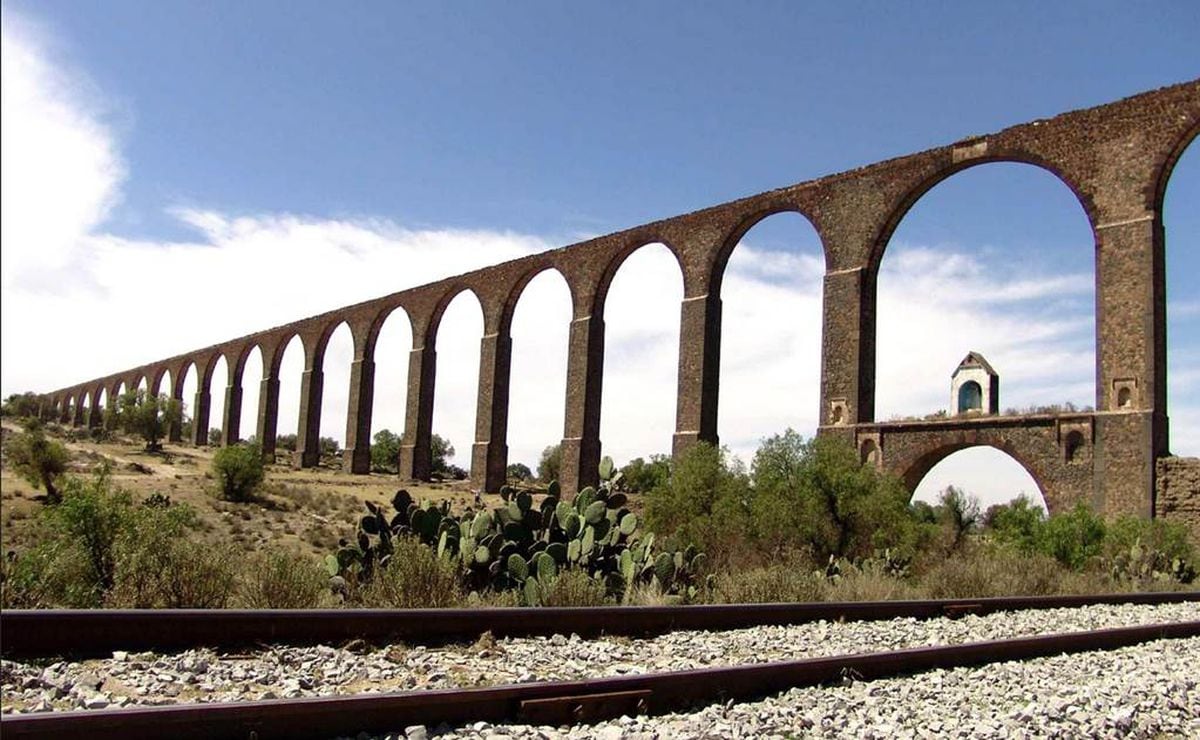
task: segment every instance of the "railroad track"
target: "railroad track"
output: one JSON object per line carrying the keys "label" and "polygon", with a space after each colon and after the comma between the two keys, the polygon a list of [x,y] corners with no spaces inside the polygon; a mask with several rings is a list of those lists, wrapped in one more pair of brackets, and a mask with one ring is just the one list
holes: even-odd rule
{"label": "railroad track", "polygon": [[[923,671],[1084,651],[1111,649],[1158,639],[1200,637],[1200,621],[1141,626],[760,664],[571,681],[533,683],[460,690],[424,690],[382,694],[19,715],[0,718],[3,737],[325,737],[402,729],[406,726],[510,721],[556,725],[590,722],[614,716],[656,713],[717,701],[745,699],[791,688],[837,681],[847,676],[868,680]],[[713,629],[840,619],[889,619],[899,616],[940,616],[1106,603],[1161,604],[1200,600],[1200,593],[1088,597],[845,604],[816,604],[622,609],[492,610],[483,613],[460,610],[332,613],[347,615],[342,625],[327,612],[300,612],[311,622],[306,629],[285,630],[282,635],[306,643],[318,636],[373,637],[396,634],[370,618],[418,618],[435,640],[477,636],[485,628],[500,634],[599,633],[643,634],[671,629]],[[245,645],[251,634],[261,635],[264,623],[254,612],[129,613],[77,612],[5,612],[0,615],[4,652],[35,654],[29,639],[56,627],[78,629],[110,623],[151,625],[138,639],[155,642],[158,630],[213,623],[249,626],[225,632],[223,641],[208,644],[192,635],[185,644]],[[76,638],[79,647],[91,637],[113,649],[143,649],[119,642],[120,632],[100,630]],[[643,612],[614,629],[615,613]],[[554,611],[559,621],[518,619]],[[256,614],[275,619],[296,617],[296,612]],[[415,623],[404,622],[410,639],[421,632]]]}

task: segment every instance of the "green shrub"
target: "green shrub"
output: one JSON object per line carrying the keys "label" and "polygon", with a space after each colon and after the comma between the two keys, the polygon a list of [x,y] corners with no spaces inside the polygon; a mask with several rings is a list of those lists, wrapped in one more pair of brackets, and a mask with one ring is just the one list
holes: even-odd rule
{"label": "green shrub", "polygon": [[727,571],[717,575],[707,597],[714,603],[746,604],[751,603],[787,603],[821,601],[825,591],[824,579],[813,574],[811,568],[797,567],[795,563],[790,562],[736,572]]}
{"label": "green shrub", "polygon": [[144,389],[136,389],[123,394],[118,400],[115,413],[115,425],[126,433],[138,435],[144,439],[147,451],[156,451],[161,449],[160,440],[166,436],[171,426],[182,421],[182,405],[180,401],[163,394],[150,396]]}
{"label": "green shrub", "polygon": [[983,527],[998,541],[1013,545],[1023,552],[1030,552],[1036,549],[1040,530],[1046,519],[1045,512],[1023,493],[1020,497],[1006,504],[999,504],[989,507],[983,518]]}
{"label": "green shrub", "polygon": [[645,495],[645,516],[647,529],[660,535],[677,537],[681,543],[694,545],[718,560],[724,559],[731,551],[743,546],[749,529],[749,481],[743,470],[727,462],[727,453],[706,442],[698,442],[687,449],[680,457],[666,485],[658,487]]}
{"label": "green shrub", "polygon": [[285,552],[272,552],[252,559],[242,578],[239,593],[241,603],[248,608],[292,609],[313,608],[319,606],[328,587],[328,577],[321,565],[309,558]]}
{"label": "green shrub", "polygon": [[526,465],[520,462],[509,464],[506,469],[506,478],[511,481],[525,482],[533,478],[532,470]]}
{"label": "green shrub", "polygon": [[54,504],[60,502],[61,496],[55,482],[65,471],[70,454],[61,443],[47,438],[44,433],[41,422],[32,418],[25,425],[25,431],[16,435],[8,442],[6,452],[7,461],[15,473],[35,487],[46,489],[46,503]]}
{"label": "green shrub", "polygon": [[218,483],[220,496],[225,500],[235,502],[243,502],[251,500],[255,492],[264,479],[264,466],[260,450],[256,447],[238,444],[222,448],[215,453],[213,460],[213,471]]}
{"label": "green shrub", "polygon": [[826,592],[826,599],[833,601],[873,601],[903,599],[916,599],[921,597],[920,587],[915,584],[888,571],[884,560],[869,560],[858,566],[848,565],[841,568],[837,577],[829,580]]}
{"label": "green shrub", "polygon": [[371,448],[371,467],[374,472],[389,473],[399,473],[399,455],[401,443],[400,437],[387,429],[382,429],[373,436]]}
{"label": "green shrub", "polygon": [[656,454],[650,456],[649,462],[638,456],[621,469],[624,490],[634,493],[644,493],[665,486],[669,480],[671,469],[671,458],[667,455]]}
{"label": "green shrub", "polygon": [[1051,595],[1060,592],[1063,574],[1061,565],[1049,557],[1035,553],[1022,554],[1005,547],[979,547],[946,559],[926,573],[922,579],[929,598],[976,598],[996,596],[1024,596]]}
{"label": "green shrub", "polygon": [[604,583],[588,575],[585,571],[577,569],[567,569],[562,571],[543,588],[541,594],[541,605],[553,607],[578,607],[601,606],[607,603],[606,587]]}
{"label": "green shrub", "polygon": [[1075,569],[1080,569],[1090,560],[1101,553],[1105,537],[1106,529],[1104,520],[1091,510],[1087,504],[1080,502],[1072,510],[1051,516],[1037,531],[1035,546],[1038,551],[1052,557],[1065,566]]}
{"label": "green shrub", "polygon": [[1184,584],[1191,583],[1196,577],[1195,553],[1186,525],[1177,522],[1128,516],[1121,516],[1108,524],[1104,545],[1104,559],[1114,578],[1137,581],[1149,585],[1154,582],[1173,581]]}
{"label": "green shrub", "polygon": [[414,538],[398,537],[393,540],[393,552],[385,566],[377,569],[369,582],[360,585],[358,598],[364,606],[394,608],[433,608],[457,606],[464,598],[457,569],[449,560],[438,557],[434,551]]}
{"label": "green shrub", "polygon": [[562,460],[562,453],[561,444],[555,444],[544,448],[537,467],[538,479],[544,483],[548,483],[559,478],[561,474]]}

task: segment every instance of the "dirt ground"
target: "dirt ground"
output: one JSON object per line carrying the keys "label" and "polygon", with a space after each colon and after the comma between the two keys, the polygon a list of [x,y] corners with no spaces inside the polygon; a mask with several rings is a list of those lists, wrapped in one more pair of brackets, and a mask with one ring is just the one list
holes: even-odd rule
{"label": "dirt ground", "polygon": [[[105,461],[109,461],[114,486],[130,491],[138,501],[158,492],[171,498],[172,503],[185,503],[196,511],[202,523],[200,536],[221,542],[231,542],[250,552],[266,546],[290,548],[296,552],[323,555],[335,549],[340,538],[353,536],[358,518],[365,512],[364,501],[374,501],[391,510],[390,499],[399,488],[407,489],[418,502],[449,500],[454,511],[476,505],[476,494],[467,481],[439,483],[413,483],[388,474],[351,475],[336,468],[333,459],[318,469],[292,470],[281,453],[278,464],[267,465],[266,481],[255,502],[233,503],[222,501],[216,494],[216,484],[210,469],[216,448],[166,444],[160,453],[146,453],[140,440],[118,437],[108,442],[70,441],[66,429],[49,427],[46,434],[64,444],[71,454],[69,475],[89,476]],[[0,544],[5,552],[33,545],[33,525],[44,493],[13,473],[6,462],[0,467]],[[4,444],[21,429],[17,423],[6,419],[0,426]],[[493,494],[480,497],[486,507],[499,506],[502,498]]]}

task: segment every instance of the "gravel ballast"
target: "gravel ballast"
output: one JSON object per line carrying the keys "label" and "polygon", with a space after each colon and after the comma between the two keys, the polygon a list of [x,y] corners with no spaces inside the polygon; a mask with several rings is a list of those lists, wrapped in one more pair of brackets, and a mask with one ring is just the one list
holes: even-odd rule
{"label": "gravel ballast", "polygon": [[436,647],[393,645],[380,649],[357,650],[331,647],[277,647],[249,654],[222,655],[203,648],[170,655],[116,652],[109,659],[45,664],[0,661],[0,689],[3,713],[253,700],[480,686],[536,681],[569,680],[738,664],[770,662],[930,645],[945,645],[1053,633],[1200,619],[1200,602],[1159,605],[1100,605],[1069,609],[1033,610],[949,619],[837,623],[821,622],[785,627],[759,627],[719,632],[681,631],[643,640],[616,637],[586,640],[564,636],[491,640],[487,634],[474,644]]}

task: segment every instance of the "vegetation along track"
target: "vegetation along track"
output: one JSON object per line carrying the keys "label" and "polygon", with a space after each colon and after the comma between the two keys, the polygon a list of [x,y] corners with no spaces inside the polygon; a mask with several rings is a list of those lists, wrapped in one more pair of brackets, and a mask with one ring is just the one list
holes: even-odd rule
{"label": "vegetation along track", "polygon": [[[1037,634],[999,640],[985,639],[967,643],[744,665],[727,665],[699,670],[493,686],[463,690],[424,690],[399,693],[121,709],[5,716],[2,721],[4,737],[88,736],[93,737],[207,736],[256,737],[325,737],[402,728],[406,726],[505,720],[558,725],[628,714],[653,713],[709,701],[747,698],[794,687],[835,681],[847,675],[867,679],[927,670],[1080,651],[1108,649],[1164,638],[1200,636],[1200,621],[1186,621],[1193,612],[1177,610],[1200,600],[1200,593],[1075,598],[991,599],[969,602],[914,602],[781,605],[735,608],[754,616],[742,618],[738,626],[788,624],[837,619],[893,619],[898,616],[934,617],[1006,611],[991,618],[997,625],[1019,621],[1022,615],[1007,611],[1021,608],[1042,610],[1102,602],[1167,603],[1177,612],[1147,613],[1151,619],[1171,619],[1171,624],[1125,626],[1115,629],[1083,630],[1081,626],[1101,623],[1094,614],[1075,623],[1075,632],[1052,635]],[[730,628],[728,609],[682,607],[670,609],[642,609],[643,614],[657,613],[657,629],[644,622],[615,632],[640,633],[677,629],[680,621],[695,629],[704,619],[718,620],[709,629]],[[515,633],[565,633],[608,610],[562,610],[556,628],[512,627]],[[422,623],[435,626],[433,641],[445,640],[450,630],[437,615],[426,611]],[[35,613],[4,612],[4,650],[14,646],[9,618],[28,618]],[[1057,632],[1064,629],[1063,622],[1056,615],[1041,622]],[[1021,631],[984,631],[981,635],[1022,635]],[[891,631],[897,623],[875,623],[877,632]],[[462,636],[477,636],[466,631],[467,620],[461,619]],[[192,612],[194,620],[219,613]],[[344,618],[360,618],[365,614],[338,612]],[[94,635],[111,642],[113,635],[95,631]],[[525,610],[504,610],[514,618]],[[673,612],[679,622],[664,621]],[[500,615],[484,612],[476,618]],[[288,617],[275,613],[277,622]],[[585,632],[604,630],[593,626]]]}

